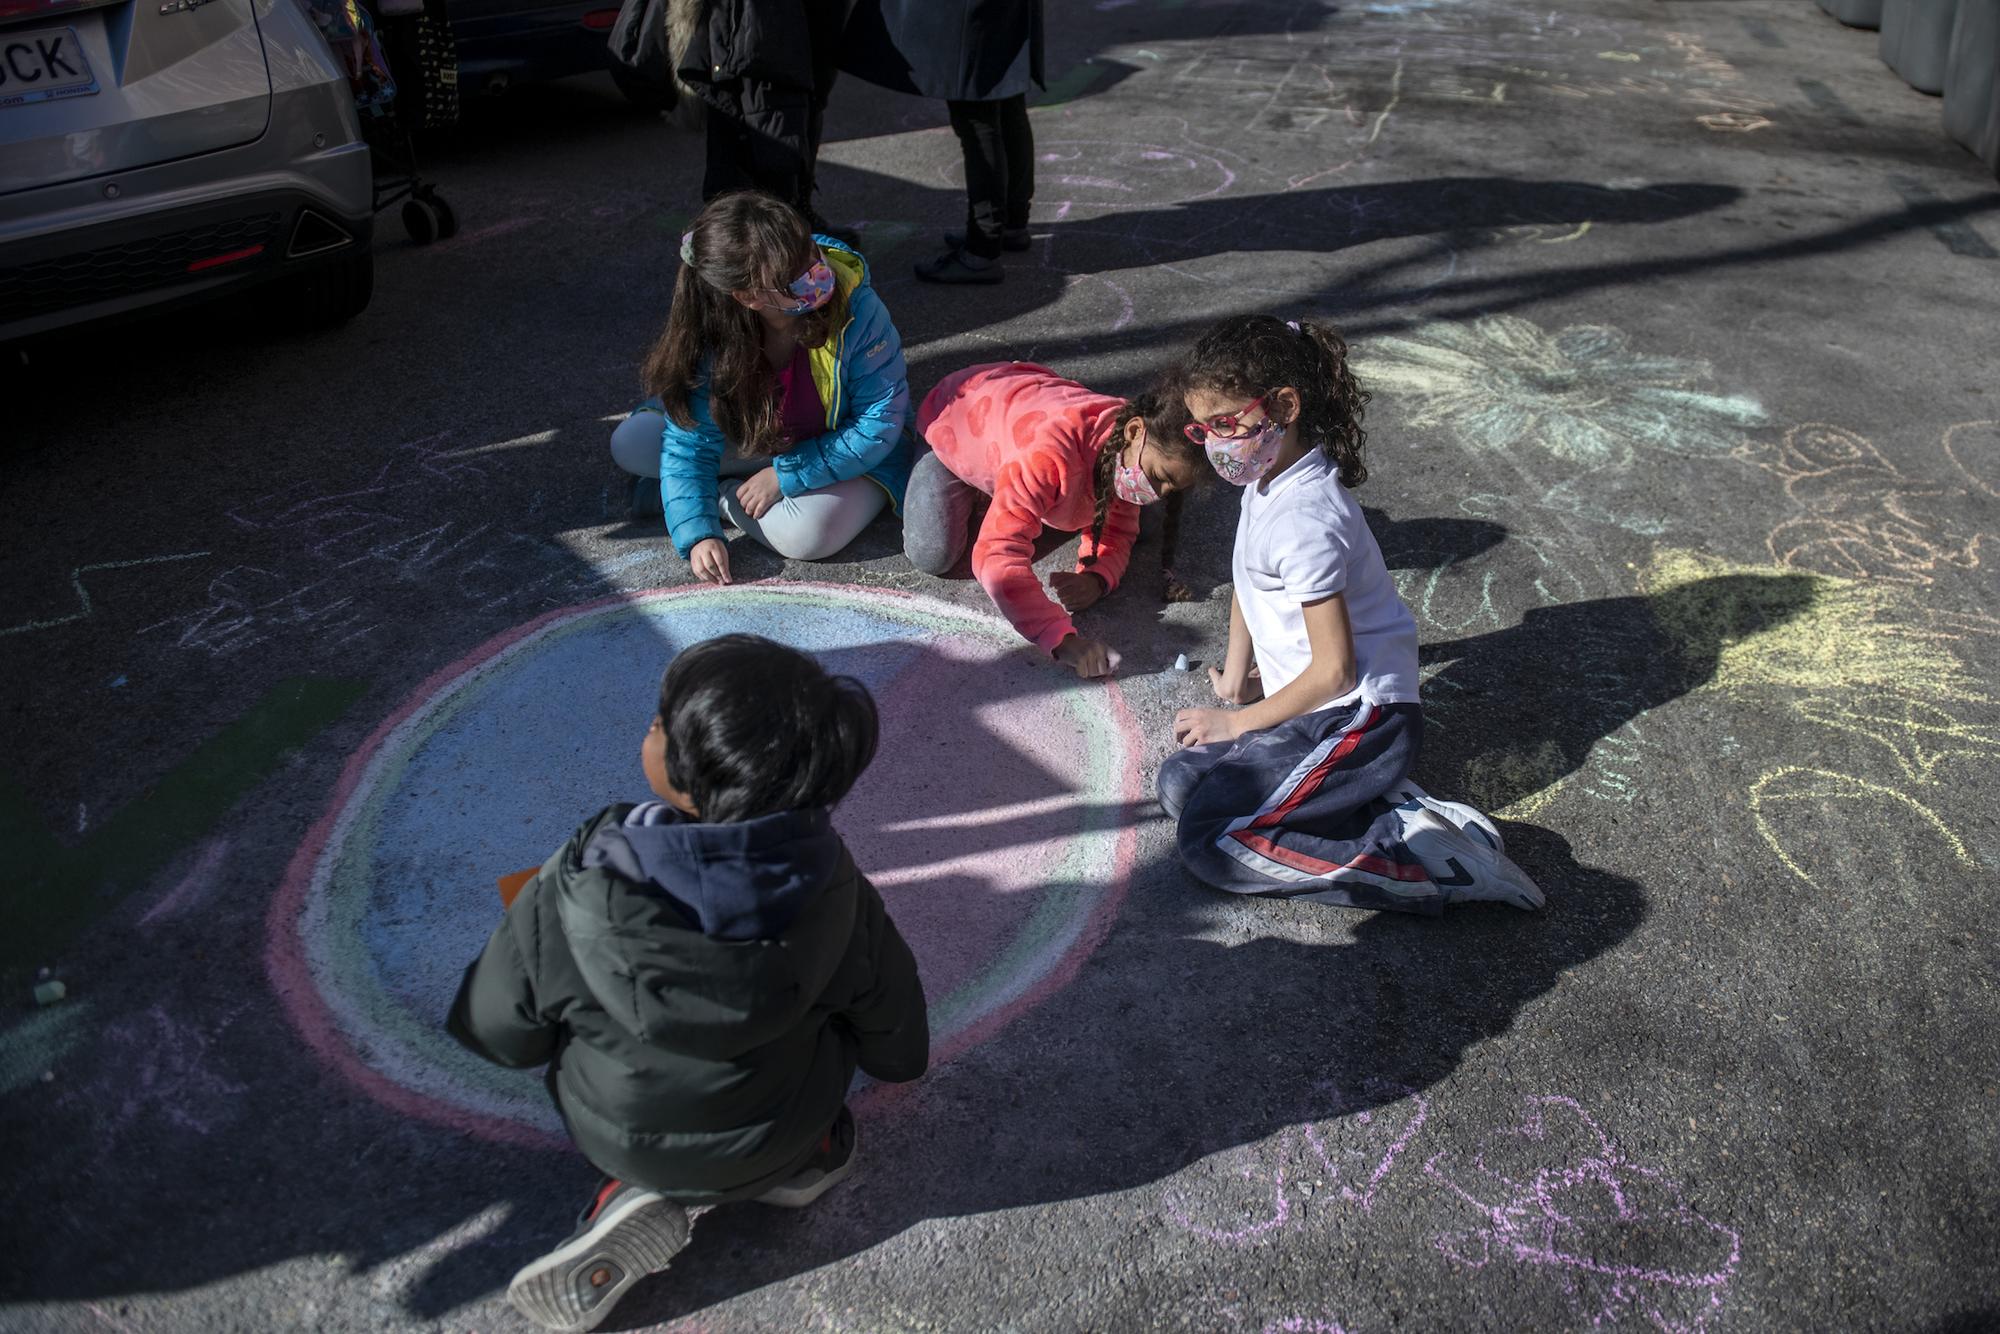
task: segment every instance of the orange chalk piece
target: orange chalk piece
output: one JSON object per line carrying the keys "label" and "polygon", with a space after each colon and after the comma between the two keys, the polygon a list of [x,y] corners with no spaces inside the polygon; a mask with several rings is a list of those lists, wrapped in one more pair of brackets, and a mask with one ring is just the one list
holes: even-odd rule
{"label": "orange chalk piece", "polygon": [[540,866],[501,876],[497,880],[498,892],[504,908],[509,908],[524,886],[539,873]]}

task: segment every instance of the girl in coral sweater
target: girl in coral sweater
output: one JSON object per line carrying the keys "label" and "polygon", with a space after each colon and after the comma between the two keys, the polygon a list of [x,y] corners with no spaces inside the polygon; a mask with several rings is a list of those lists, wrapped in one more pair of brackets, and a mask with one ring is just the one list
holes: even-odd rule
{"label": "girl in coral sweater", "polygon": [[[973,575],[1020,634],[1087,679],[1111,674],[1109,647],[1077,633],[1071,617],[1115,590],[1124,573],[1139,526],[1138,507],[1188,490],[1210,473],[1201,449],[1191,444],[1182,429],[1189,421],[1179,389],[1165,384],[1129,402],[1096,393],[1038,364],[1012,362],[975,365],[945,378],[925,399],[916,415],[919,429],[930,447],[912,470],[904,510],[906,555],[919,570],[942,576],[954,567],[971,539]],[[1046,591],[1033,568],[1035,542],[1044,527],[1083,533],[1075,572],[1054,574]],[[972,538],[977,510],[987,506]]]}

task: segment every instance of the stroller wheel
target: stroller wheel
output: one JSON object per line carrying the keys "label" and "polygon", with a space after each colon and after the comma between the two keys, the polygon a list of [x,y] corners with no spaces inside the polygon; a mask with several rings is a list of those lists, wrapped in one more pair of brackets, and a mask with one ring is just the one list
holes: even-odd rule
{"label": "stroller wheel", "polygon": [[430,206],[437,218],[437,238],[441,240],[450,238],[458,232],[458,222],[451,206],[440,196],[433,192],[424,196],[424,201]]}
{"label": "stroller wheel", "polygon": [[404,203],[401,212],[402,223],[412,242],[420,246],[429,244],[442,234],[442,220],[437,209],[430,203],[418,198],[411,198]]}

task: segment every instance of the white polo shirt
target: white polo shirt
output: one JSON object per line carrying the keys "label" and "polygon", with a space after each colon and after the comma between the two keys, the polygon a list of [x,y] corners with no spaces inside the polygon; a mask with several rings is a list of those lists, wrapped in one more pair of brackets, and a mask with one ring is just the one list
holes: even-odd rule
{"label": "white polo shirt", "polygon": [[1252,641],[1265,695],[1275,694],[1304,672],[1312,659],[1302,606],[1339,593],[1344,595],[1354,641],[1358,684],[1355,690],[1321,708],[1363,699],[1379,704],[1419,701],[1418,640],[1413,616],[1401,601],[1361,509],[1322,451],[1315,448],[1280,475],[1243,487],[1242,508],[1231,562],[1236,595]]}

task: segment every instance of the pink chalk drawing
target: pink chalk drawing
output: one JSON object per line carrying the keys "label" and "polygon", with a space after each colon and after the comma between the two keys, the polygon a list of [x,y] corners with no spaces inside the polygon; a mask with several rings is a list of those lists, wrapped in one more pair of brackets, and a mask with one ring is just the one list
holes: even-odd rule
{"label": "pink chalk drawing", "polygon": [[[495,875],[539,864],[590,811],[639,785],[633,754],[666,661],[677,648],[724,632],[750,631],[796,645],[869,684],[883,713],[881,755],[835,817],[916,952],[930,999],[934,1063],[979,1044],[1068,983],[1108,931],[1129,882],[1136,844],[1140,733],[1116,683],[1082,683],[1024,652],[1017,633],[992,613],[886,589],[774,581],[717,588],[695,585],[615,596],[553,611],[485,643],[420,684],[351,755],[321,815],[296,851],[267,919],[266,970],[288,1016],[314,1053],[359,1090],[398,1112],[501,1142],[557,1148],[567,1141],[539,1080],[477,1061],[447,1037],[441,1024],[462,971],[500,919]],[[867,1087],[857,1097],[891,1103],[884,1088]]]}
{"label": "pink chalk drawing", "polygon": [[[1164,1201],[1165,1212],[1178,1226],[1211,1242],[1239,1246],[1284,1229],[1294,1220],[1294,1193],[1305,1203],[1319,1186],[1331,1186],[1330,1197],[1370,1213],[1382,1183],[1428,1119],[1429,1105],[1422,1093],[1372,1080],[1365,1086],[1366,1099],[1354,1099],[1338,1088],[1332,1089],[1335,1109],[1328,1118],[1288,1129],[1259,1145],[1233,1151],[1216,1165],[1224,1179],[1206,1192],[1207,1200],[1197,1211],[1182,1192],[1170,1193]],[[1239,1166],[1229,1160],[1239,1156],[1246,1160]]]}
{"label": "pink chalk drawing", "polygon": [[[1467,1163],[1448,1150],[1426,1161],[1423,1172],[1486,1216],[1479,1226],[1440,1235],[1434,1244],[1450,1263],[1475,1272],[1501,1260],[1547,1270],[1576,1309],[1593,1327],[1640,1322],[1671,1334],[1693,1334],[1718,1311],[1741,1256],[1740,1233],[1699,1213],[1688,1203],[1682,1188],[1659,1171],[1633,1163],[1577,1100],[1561,1096],[1527,1097],[1520,1125],[1491,1135]],[[1549,1166],[1552,1148],[1565,1155]]]}

